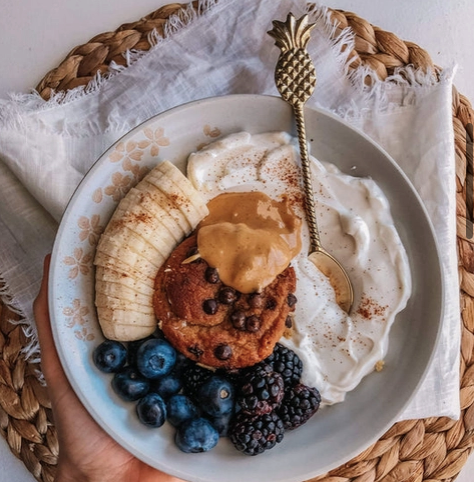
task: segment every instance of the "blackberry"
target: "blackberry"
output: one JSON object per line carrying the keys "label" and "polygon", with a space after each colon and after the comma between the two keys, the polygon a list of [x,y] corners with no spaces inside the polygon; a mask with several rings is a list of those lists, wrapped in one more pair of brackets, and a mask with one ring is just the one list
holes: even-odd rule
{"label": "blackberry", "polygon": [[273,371],[271,365],[256,365],[242,374],[241,384],[238,391],[237,399],[237,403],[241,410],[248,415],[261,415],[269,413],[279,406],[284,396],[284,384],[282,376],[278,373]]}
{"label": "blackberry", "polygon": [[215,374],[225,378],[229,380],[234,386],[234,387],[238,387],[241,383],[241,371],[238,369],[232,369],[228,370],[220,368],[216,369]]}
{"label": "blackberry", "polygon": [[191,399],[196,400],[199,389],[205,381],[207,381],[213,374],[213,372],[196,364],[192,364],[186,368],[186,369],[181,375],[183,386],[184,393],[190,397]]}
{"label": "blackberry", "polygon": [[277,444],[281,442],[284,436],[284,427],[282,421],[274,411],[260,416],[250,417],[242,413],[237,414],[231,425],[230,430],[228,435],[235,448],[244,454],[254,456],[272,448]]}
{"label": "blackberry", "polygon": [[180,378],[181,378],[183,374],[190,366],[195,364],[191,360],[181,353],[177,351],[177,355],[176,362],[173,368],[172,373],[173,374]]}
{"label": "blackberry", "polygon": [[285,396],[281,405],[277,410],[277,412],[283,422],[285,429],[290,430],[294,429],[305,423],[316,413],[320,406],[321,398],[319,391],[315,388],[300,384],[298,384],[286,391]]}
{"label": "blackberry", "polygon": [[288,388],[298,383],[299,383],[303,368],[303,363],[295,352],[279,343],[277,343],[272,354],[263,361],[263,363],[271,365],[275,371],[281,374],[285,384],[285,388]]}

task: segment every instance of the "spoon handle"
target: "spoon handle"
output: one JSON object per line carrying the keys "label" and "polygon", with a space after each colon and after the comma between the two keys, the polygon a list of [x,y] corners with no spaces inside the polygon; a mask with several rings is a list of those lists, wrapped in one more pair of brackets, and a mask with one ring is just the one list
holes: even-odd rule
{"label": "spoon handle", "polygon": [[300,152],[303,184],[305,199],[304,205],[309,229],[310,239],[310,252],[322,251],[322,246],[320,240],[320,236],[317,222],[311,173],[306,136],[306,131],[304,117],[304,103],[298,102],[292,105],[296,123]]}
{"label": "spoon handle", "polygon": [[316,72],[311,58],[306,49],[307,44],[310,38],[310,32],[314,25],[308,23],[308,14],[297,20],[290,12],[285,22],[273,21],[273,29],[267,33],[276,40],[276,45],[282,50],[275,69],[275,80],[277,88],[284,100],[291,105],[295,116],[300,149],[300,153],[305,200],[305,209],[310,235],[310,253],[317,251],[324,251],[320,242],[319,231],[317,225],[313,191],[307,145],[304,115],[304,105],[313,93],[316,82]]}

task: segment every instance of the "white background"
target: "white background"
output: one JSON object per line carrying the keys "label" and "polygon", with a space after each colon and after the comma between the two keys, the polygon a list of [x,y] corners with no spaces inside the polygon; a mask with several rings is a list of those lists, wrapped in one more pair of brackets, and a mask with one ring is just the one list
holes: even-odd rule
{"label": "white background", "polygon": [[[47,72],[58,65],[72,48],[84,43],[97,34],[113,30],[123,23],[135,21],[169,2],[161,0],[80,0],[1,0],[0,11],[0,98],[6,98],[9,92],[25,92],[35,87]],[[474,43],[474,30],[471,25],[474,18],[474,2],[470,0],[382,0],[327,0],[322,2],[327,6],[353,12],[385,30],[392,31],[400,38],[414,42],[428,51],[435,64],[442,66],[458,65],[455,86],[474,103],[474,60],[471,47]],[[28,472],[23,464],[12,455],[5,440],[0,436],[0,481],[34,482],[34,477]],[[474,455],[469,460],[456,482],[472,482],[474,470]]]}

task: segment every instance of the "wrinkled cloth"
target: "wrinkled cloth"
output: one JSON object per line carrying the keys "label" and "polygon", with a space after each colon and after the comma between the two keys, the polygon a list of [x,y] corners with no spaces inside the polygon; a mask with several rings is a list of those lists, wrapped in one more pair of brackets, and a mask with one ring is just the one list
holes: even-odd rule
{"label": "wrinkled cloth", "polygon": [[61,216],[73,192],[90,167],[107,148],[128,131],[152,116],[183,103],[212,96],[245,93],[278,95],[274,82],[274,69],[280,52],[266,32],[272,28],[272,19],[284,20],[290,10],[297,18],[309,10],[311,21],[316,23],[308,48],[318,72],[317,89],[308,104],[331,111],[363,131],[391,155],[411,180],[424,202],[435,228],[441,253],[446,287],[445,312],[440,344],[429,372],[414,399],[402,414],[401,419],[437,416],[459,417],[459,370],[460,334],[459,287],[457,269],[455,211],[455,164],[451,104],[453,69],[444,70],[438,79],[434,72],[420,73],[406,67],[383,82],[374,78],[371,87],[365,86],[364,78],[374,74],[362,67],[349,74],[347,57],[353,48],[353,36],[350,29],[343,30],[336,39],[332,39],[335,29],[324,7],[310,7],[302,0],[214,1],[201,1],[197,14],[190,8],[167,23],[163,37],[156,35],[152,38],[154,45],[148,53],[128,52],[128,67],[111,66],[111,73],[105,77],[96,77],[86,89],[78,88],[64,94],[57,93],[48,103],[35,93],[14,95],[0,103],[0,278],[4,282],[1,294],[8,305],[20,314],[31,343],[25,350],[32,359],[39,358],[32,311],[32,302],[39,288],[43,258],[51,249]]}

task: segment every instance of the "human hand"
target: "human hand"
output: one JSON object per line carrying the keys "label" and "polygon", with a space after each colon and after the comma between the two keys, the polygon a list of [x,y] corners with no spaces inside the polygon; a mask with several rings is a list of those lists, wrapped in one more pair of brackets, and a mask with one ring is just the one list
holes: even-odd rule
{"label": "human hand", "polygon": [[50,259],[48,255],[45,259],[42,284],[38,295],[34,302],[34,311],[42,357],[41,365],[47,384],[58,437],[59,449],[56,482],[159,482],[179,482],[181,480],[154,469],[136,458],[124,449],[103,431],[87,412],[75,394],[63,370],[53,341],[48,306],[48,275]]}

